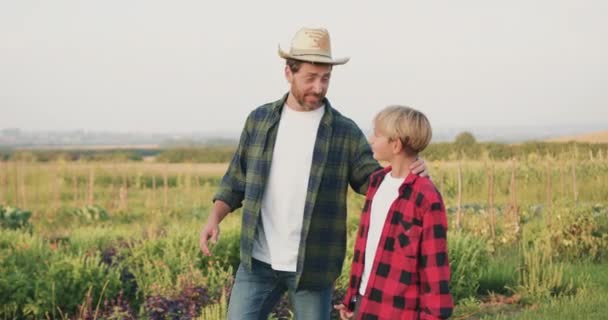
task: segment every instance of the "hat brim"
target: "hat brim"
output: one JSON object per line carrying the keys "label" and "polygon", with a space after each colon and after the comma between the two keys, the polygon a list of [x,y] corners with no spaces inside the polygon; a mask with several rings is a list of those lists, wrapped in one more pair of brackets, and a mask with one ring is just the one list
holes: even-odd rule
{"label": "hat brim", "polygon": [[325,56],[308,54],[304,55],[292,55],[284,51],[279,47],[278,49],[278,53],[281,58],[288,59],[292,59],[305,62],[318,63],[328,64],[333,65],[342,65],[348,62],[350,59],[349,57],[334,59]]}

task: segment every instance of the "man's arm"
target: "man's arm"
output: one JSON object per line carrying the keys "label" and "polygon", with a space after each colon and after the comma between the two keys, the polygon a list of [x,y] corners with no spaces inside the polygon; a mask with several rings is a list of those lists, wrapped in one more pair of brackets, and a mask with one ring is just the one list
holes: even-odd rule
{"label": "man's arm", "polygon": [[213,205],[206,224],[201,231],[199,243],[201,251],[208,256],[211,254],[208,245],[208,241],[217,242],[220,233],[219,224],[229,213],[241,207],[244,196],[246,181],[246,161],[247,157],[246,153],[251,123],[251,114],[246,121],[245,126],[242,132],[237,149],[234,154],[230,164],[213,199]]}
{"label": "man's arm", "polygon": [[247,119],[239,140],[239,143],[228,168],[220,183],[218,190],[212,199],[214,203],[218,200],[222,201],[230,207],[230,212],[231,212],[241,207],[244,196],[246,181],[247,159],[247,154],[249,134],[252,125],[251,114]]}
{"label": "man's arm", "polygon": [[373,158],[373,154],[367,139],[361,130],[357,127],[355,132],[355,136],[352,142],[352,149],[350,154],[351,156],[349,168],[349,183],[354,191],[360,194],[365,194],[367,191],[370,175],[374,172],[382,168],[378,162]]}

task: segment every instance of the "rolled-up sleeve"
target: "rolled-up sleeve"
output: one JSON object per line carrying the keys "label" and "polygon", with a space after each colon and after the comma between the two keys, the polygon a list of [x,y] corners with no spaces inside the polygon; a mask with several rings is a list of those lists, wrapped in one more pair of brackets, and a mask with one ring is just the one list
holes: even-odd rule
{"label": "rolled-up sleeve", "polygon": [[241,133],[238,146],[233,156],[228,168],[221,181],[218,189],[213,198],[213,202],[219,200],[225,202],[231,209],[233,211],[241,207],[244,198],[246,183],[247,161],[247,153],[250,128],[252,120],[251,114],[247,119],[244,127]]}

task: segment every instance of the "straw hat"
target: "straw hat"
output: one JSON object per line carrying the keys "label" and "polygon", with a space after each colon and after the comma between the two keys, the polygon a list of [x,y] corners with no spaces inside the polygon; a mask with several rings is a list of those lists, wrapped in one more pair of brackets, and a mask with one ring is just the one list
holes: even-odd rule
{"label": "straw hat", "polygon": [[291,47],[288,53],[281,49],[279,44],[278,54],[282,58],[288,58],[306,62],[321,63],[335,65],[342,65],[349,61],[348,57],[344,58],[332,59],[330,37],[328,31],[325,29],[320,28],[316,29],[308,28],[302,28],[297,32],[292,40]]}

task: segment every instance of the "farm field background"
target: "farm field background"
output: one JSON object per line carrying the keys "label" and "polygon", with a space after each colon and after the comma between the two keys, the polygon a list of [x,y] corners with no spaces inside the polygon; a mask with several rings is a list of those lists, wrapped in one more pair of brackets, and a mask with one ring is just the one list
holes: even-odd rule
{"label": "farm field background", "polygon": [[[206,220],[212,197],[226,168],[227,163],[174,163],[98,161],[94,162],[47,161],[0,161],[0,319],[224,319],[227,299],[239,257],[240,211],[233,213],[221,224],[222,234],[210,257],[203,256],[198,249],[198,232]],[[604,319],[608,309],[608,182],[608,159],[591,153],[574,158],[532,155],[514,160],[431,160],[427,162],[434,182],[442,193],[448,209],[450,231],[448,235],[452,273],[451,287],[456,300],[455,319]],[[353,242],[363,198],[351,192],[349,196],[349,245],[343,273],[336,283],[335,302],[339,301],[346,287]],[[274,319],[291,319],[288,300],[284,299],[274,310]]]}

